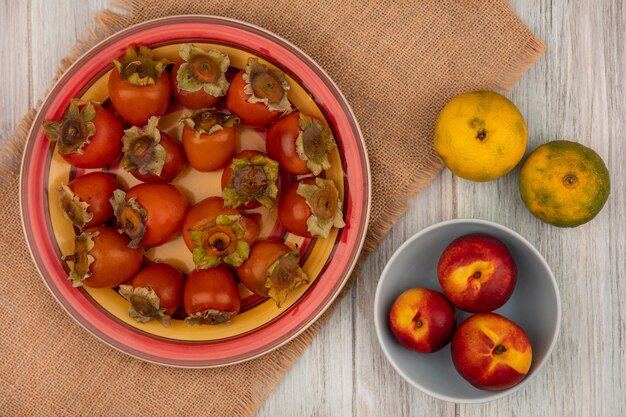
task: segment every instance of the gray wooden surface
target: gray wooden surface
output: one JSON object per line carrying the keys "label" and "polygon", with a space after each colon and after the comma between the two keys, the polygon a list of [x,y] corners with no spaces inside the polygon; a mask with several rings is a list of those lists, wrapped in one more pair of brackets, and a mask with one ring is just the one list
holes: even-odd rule
{"label": "gray wooden surface", "polygon": [[[527,25],[546,42],[547,53],[526,73],[510,95],[525,116],[529,129],[529,151],[548,140],[571,139],[592,147],[605,159],[612,176],[612,193],[606,207],[593,222],[571,230],[559,229],[540,223],[525,210],[517,192],[518,170],[494,183],[478,184],[455,178],[446,170],[411,202],[409,210],[365,264],[360,279],[335,310],[326,326],[260,409],[258,416],[591,416],[626,416],[626,181],[626,8],[621,0],[572,1],[562,0],[512,0],[512,5]],[[560,288],[563,305],[563,320],[559,342],[545,369],[529,385],[509,397],[483,405],[455,405],[433,399],[405,383],[386,362],[376,342],[372,318],[373,298],[378,277],[386,261],[405,239],[425,227],[442,220],[465,217],[492,220],[518,231],[537,247],[554,270]],[[0,82],[0,139],[5,142],[23,114],[45,95],[60,60],[91,22],[91,16],[108,5],[108,0],[68,1],[30,0],[20,1],[0,0],[0,44],[3,50],[5,75]]]}

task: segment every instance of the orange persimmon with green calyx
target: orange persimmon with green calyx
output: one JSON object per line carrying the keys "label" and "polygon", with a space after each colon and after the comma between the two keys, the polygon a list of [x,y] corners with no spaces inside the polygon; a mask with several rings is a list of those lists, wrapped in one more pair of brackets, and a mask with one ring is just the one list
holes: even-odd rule
{"label": "orange persimmon with green calyx", "polygon": [[117,189],[114,193],[111,202],[120,230],[131,238],[130,247],[141,247],[149,248],[159,246],[170,240],[181,231],[183,223],[189,209],[189,204],[182,192],[172,184],[160,183],[141,183],[131,188],[126,192]]}
{"label": "orange persimmon with green calyx", "polygon": [[610,192],[610,178],[608,170],[602,158],[593,150],[581,144],[569,141],[552,141],[537,148],[528,157],[521,168],[519,183],[521,197],[530,212],[544,222],[561,227],[575,227],[590,221],[600,212],[607,200]]}
{"label": "orange persimmon with green calyx", "polygon": [[346,226],[343,217],[343,205],[337,189],[332,180],[315,177],[308,177],[299,180],[291,185],[282,195],[278,204],[278,218],[280,223],[288,232],[305,237],[319,237],[327,239],[332,228],[342,228]]}
{"label": "orange persimmon with green calyx", "polygon": [[134,126],[125,130],[125,134],[122,139],[124,155],[122,159],[122,167],[136,178],[145,182],[171,182],[184,168],[187,162],[183,148],[179,143],[157,128],[159,118],[153,115],[149,120],[147,125],[142,128]]}
{"label": "orange persimmon with green calyx", "polygon": [[191,230],[191,240],[195,245],[193,249],[193,260],[197,269],[206,269],[225,263],[235,267],[241,265],[248,257],[250,248],[248,242],[244,241],[245,230],[241,223],[242,217],[240,214],[232,215],[222,215],[216,217],[215,223],[209,223],[200,228]]}
{"label": "orange persimmon with green calyx", "polygon": [[183,146],[189,163],[194,169],[203,172],[213,171],[225,168],[235,153],[237,137],[235,126],[239,123],[239,119],[235,116],[207,108],[203,108],[195,111],[189,116],[180,120],[184,125],[182,135]]}
{"label": "orange persimmon with green calyx", "polygon": [[114,287],[132,278],[141,268],[143,256],[141,249],[129,247],[129,238],[120,234],[114,229],[103,225],[86,229],[79,235],[75,237],[75,247],[73,255],[63,256],[63,261],[74,263],[68,278],[74,287],[85,285],[94,288],[109,288]]}
{"label": "orange persimmon with green calyx", "polygon": [[120,285],[118,291],[130,304],[128,312],[130,317],[142,324],[154,319],[158,321],[165,327],[169,327],[171,317],[182,303],[184,278],[182,273],[171,265],[164,263],[155,263],[145,267],[127,284]]}
{"label": "orange persimmon with green calyx", "polygon": [[188,315],[185,319],[185,323],[189,325],[215,325],[230,322],[238,313],[241,306],[241,298],[237,284],[229,269],[222,267],[216,267],[208,269],[195,270],[190,273],[184,285],[183,302],[185,310]]}
{"label": "orange persimmon with green calyx", "polygon": [[445,164],[455,175],[473,181],[483,182],[497,179],[511,171],[521,160],[525,152],[527,141],[527,127],[522,115],[514,103],[498,93],[490,91],[477,91],[461,94],[451,99],[440,112],[434,131],[434,148]]}
{"label": "orange persimmon with green calyx", "polygon": [[258,214],[242,215],[238,210],[224,207],[224,200],[219,197],[209,197],[194,205],[189,211],[183,224],[183,238],[186,245],[193,255],[193,260],[197,269],[204,269],[214,267],[224,263],[234,266],[240,265],[248,256],[250,244],[257,238],[260,232],[260,222]]}
{"label": "orange persimmon with green calyx", "polygon": [[166,59],[154,60],[151,49],[138,45],[128,47],[123,58],[114,60],[115,68],[111,71],[108,82],[109,96],[113,105],[121,117],[133,126],[144,126],[151,116],[162,116],[165,112],[169,103],[170,93],[170,85],[169,76],[165,68],[170,62]]}
{"label": "orange persimmon with green calyx", "polygon": [[257,58],[249,58],[245,68],[236,75],[226,96],[226,103],[229,110],[238,116],[243,124],[253,127],[264,126],[276,120],[282,115],[289,114],[292,110],[291,104],[288,99],[289,83],[282,72],[271,69],[260,63]]}
{"label": "orange persimmon with green calyx", "polygon": [[57,143],[58,152],[67,163],[79,168],[100,168],[111,165],[118,159],[122,151],[122,144],[123,126],[121,121],[109,111],[97,104],[90,101],[82,105],[78,99],[73,99],[61,120],[55,121],[44,121],[43,126],[45,134],[49,140]]}
{"label": "orange persimmon with green calyx", "polygon": [[190,109],[213,107],[221,97],[225,95],[229,88],[229,84],[225,77],[225,73],[231,63],[228,56],[214,49],[204,50],[192,44],[183,44],[180,49],[179,54],[182,60],[174,65],[171,79],[174,98],[183,106]]}
{"label": "orange persimmon with green calyx", "polygon": [[262,205],[267,208],[272,208],[276,203],[278,195],[279,164],[262,152],[251,150],[245,150],[235,155],[233,159],[223,172],[221,179],[222,193],[225,207],[233,208],[250,209],[258,207]]}
{"label": "orange persimmon with green calyx", "polygon": [[113,215],[113,210],[109,201],[114,191],[120,187],[113,175],[105,172],[98,171],[88,173],[74,179],[67,184],[61,184],[58,189],[60,196],[60,200],[61,206],[64,216],[80,229],[87,227],[98,226],[109,220]]}
{"label": "orange persimmon with green calyx", "polygon": [[236,268],[237,274],[243,284],[251,291],[258,295],[265,297],[271,297],[279,308],[283,304],[289,294],[296,288],[309,282],[309,279],[299,266],[299,252],[297,248],[293,250],[283,242],[271,240],[261,240],[253,243],[251,247],[248,259],[240,266]]}
{"label": "orange persimmon with green calyx", "polygon": [[266,146],[268,155],[279,163],[282,169],[292,174],[305,174],[312,173],[317,176],[325,169],[330,168],[329,154],[336,146],[335,142],[329,128],[317,118],[299,112],[295,112],[287,116],[280,118],[269,127],[267,134]]}

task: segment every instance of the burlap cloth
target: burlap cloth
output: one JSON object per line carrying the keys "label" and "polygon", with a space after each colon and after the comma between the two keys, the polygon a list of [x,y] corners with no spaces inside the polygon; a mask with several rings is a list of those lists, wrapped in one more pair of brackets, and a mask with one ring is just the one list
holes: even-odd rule
{"label": "burlap cloth", "polygon": [[[62,64],[59,74],[93,43],[131,24],[158,17],[177,14],[199,14],[222,15],[250,22],[275,32],[301,48],[328,72],[348,99],[360,123],[367,145],[372,170],[373,198],[370,225],[363,257],[373,250],[405,209],[405,204],[441,170],[441,164],[431,148],[433,125],[445,101],[460,92],[478,89],[508,89],[541,54],[544,46],[520,21],[505,0],[403,0],[373,1],[282,0],[267,2],[252,0],[199,1],[195,0],[142,0],[114,5],[119,14],[108,10],[97,15],[93,27]],[[224,368],[200,370],[176,369],[149,364],[117,352],[88,334],[63,311],[45,287],[33,265],[23,237],[18,206],[19,163],[25,139],[35,110],[27,115],[4,149],[0,179],[0,210],[3,214],[0,242],[0,416],[60,415],[109,416],[181,415],[245,416],[254,414],[276,384],[311,341],[328,314],[291,343],[254,361]],[[378,279],[369,275],[358,279]]]}

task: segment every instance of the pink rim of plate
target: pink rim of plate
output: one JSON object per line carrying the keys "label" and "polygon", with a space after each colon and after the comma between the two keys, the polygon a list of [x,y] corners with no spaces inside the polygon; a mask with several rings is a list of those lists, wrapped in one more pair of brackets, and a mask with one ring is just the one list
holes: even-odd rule
{"label": "pink rim of plate", "polygon": [[[216,367],[245,361],[269,352],[295,338],[314,322],[330,305],[346,282],[356,263],[363,244],[369,218],[371,196],[369,164],[363,138],[352,111],[338,88],[314,61],[289,42],[261,28],[238,21],[220,17],[191,15],[169,17],[146,22],[126,29],[106,39],[91,49],[70,67],[55,85],[44,102],[34,121],[26,144],[21,168],[20,199],[23,228],[34,262],[47,286],[64,309],[83,327],[102,341],[123,352],[149,362],[178,367]],[[347,226],[340,234],[325,267],[316,281],[293,307],[263,327],[235,338],[206,342],[194,342],[160,338],[138,330],[116,319],[89,298],[84,291],[73,288],[67,280],[67,270],[59,258],[60,252],[54,238],[48,212],[47,179],[53,147],[43,134],[42,121],[61,118],[71,98],[80,96],[91,83],[112,68],[112,59],[122,56],[128,44],[142,44],[152,47],[184,42],[201,42],[221,44],[244,50],[271,62],[291,76],[313,97],[334,132],[341,151],[346,188],[344,210]]]}

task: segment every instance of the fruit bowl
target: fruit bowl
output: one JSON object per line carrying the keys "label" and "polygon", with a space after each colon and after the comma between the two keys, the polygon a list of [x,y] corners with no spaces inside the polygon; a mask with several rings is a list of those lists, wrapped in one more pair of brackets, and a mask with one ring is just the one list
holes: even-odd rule
{"label": "fruit bowl", "polygon": [[[506,396],[528,384],[544,365],[557,341],[561,318],[561,307],[558,287],[552,271],[540,253],[521,235],[503,226],[489,221],[469,219],[460,219],[442,222],[428,227],[407,240],[394,254],[385,266],[378,283],[374,303],[374,318],[377,337],[385,356],[398,373],[413,386],[436,398],[455,403],[482,403]],[[525,330],[532,346],[533,358],[528,374],[521,382],[510,388],[497,391],[489,391],[476,388],[460,376],[454,367],[449,344],[437,352],[425,354],[412,351],[399,344],[390,329],[389,318],[391,306],[399,295],[410,288],[423,287],[442,292],[437,276],[437,263],[444,249],[454,240],[462,236],[475,233],[487,234],[500,240],[507,246],[517,265],[517,283],[510,299],[495,312],[512,320]],[[457,325],[472,314],[456,308]]]}
{"label": "fruit bowl", "polygon": [[[112,347],[142,360],[166,366],[200,368],[230,365],[258,357],[283,345],[307,329],[331,304],[340,293],[357,261],[367,230],[370,202],[370,174],[365,145],[357,123],[344,97],[323,69],[292,44],[261,28],[239,21],[214,16],[187,15],[162,18],[132,26],[107,38],[82,55],[62,76],[41,105],[25,146],[20,178],[20,198],[23,227],[32,258],[44,282],[66,312],[90,333]],[[113,60],[122,57],[129,45],[142,45],[151,49],[156,58],[175,62],[180,56],[181,45],[191,43],[200,48],[215,49],[230,57],[229,73],[236,74],[253,58],[284,73],[290,86],[287,98],[296,109],[326,122],[337,142],[332,154],[331,167],[320,174],[338,183],[346,227],[332,231],[326,238],[303,238],[286,231],[277,219],[277,211],[259,207],[252,210],[263,219],[259,237],[287,242],[302,253],[300,265],[310,279],[307,285],[300,285],[280,306],[265,297],[258,297],[242,284],[238,286],[243,305],[236,318],[222,325],[189,326],[181,318],[173,320],[169,328],[156,321],[141,323],[129,316],[127,300],[111,287],[74,287],[68,279],[69,267],[62,259],[73,253],[75,230],[62,213],[58,187],[87,175],[87,169],[72,166],[58,154],[55,144],[46,139],[42,122],[60,119],[72,99],[92,100],[110,108],[112,100],[108,85],[114,67]],[[222,168],[208,172],[201,172],[188,166],[172,181],[191,205],[222,194],[221,184]],[[193,256],[180,232],[172,240],[143,250],[147,262],[167,263],[190,275],[194,268]],[[265,151],[267,132],[265,126],[237,126],[236,151]],[[178,122],[189,114],[189,110],[171,100],[156,127],[179,141],[184,127]],[[131,188],[139,181],[122,168],[117,160],[102,170],[114,175],[123,189]],[[280,181],[285,187],[298,179],[283,172]],[[170,203],[174,198],[162,198]]]}

